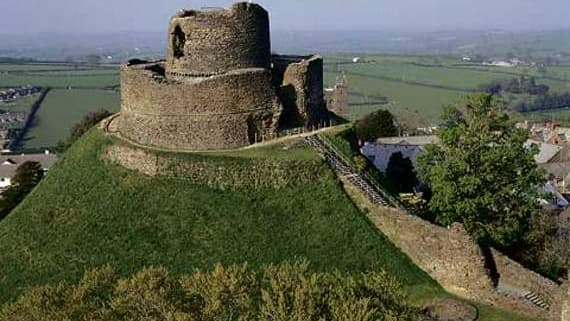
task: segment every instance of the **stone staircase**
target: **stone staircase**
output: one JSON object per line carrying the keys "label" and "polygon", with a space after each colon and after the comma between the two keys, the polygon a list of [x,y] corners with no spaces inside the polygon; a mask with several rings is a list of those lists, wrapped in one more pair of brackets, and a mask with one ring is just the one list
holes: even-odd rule
{"label": "stone staircase", "polygon": [[543,309],[549,309],[550,307],[550,305],[544,301],[545,300],[535,293],[531,291],[524,295],[525,300],[526,299],[535,305]]}
{"label": "stone staircase", "polygon": [[403,208],[402,204],[394,197],[388,193],[382,188],[376,184],[374,179],[367,174],[354,169],[349,161],[331,144],[317,135],[312,135],[305,138],[306,143],[311,146],[317,151],[324,156],[331,166],[339,175],[344,177],[361,190],[363,194],[367,196],[373,203],[379,206],[397,208]]}
{"label": "stone staircase", "polygon": [[534,292],[514,286],[500,280],[496,287],[497,292],[504,296],[509,297],[513,299],[522,300],[528,303],[541,309],[548,310],[550,306],[541,296]]}

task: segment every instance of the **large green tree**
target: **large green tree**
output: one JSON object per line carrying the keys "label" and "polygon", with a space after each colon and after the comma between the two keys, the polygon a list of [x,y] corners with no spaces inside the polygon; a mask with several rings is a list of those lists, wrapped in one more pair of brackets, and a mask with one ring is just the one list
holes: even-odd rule
{"label": "large green tree", "polygon": [[464,108],[449,107],[444,114],[442,126],[438,133],[441,143],[427,147],[427,152],[418,158],[417,169],[421,179],[430,186],[433,195],[429,205],[439,224],[448,225],[457,222],[463,223],[468,231],[482,243],[507,248],[521,244],[530,228],[532,218],[540,209],[539,199],[541,195],[537,187],[544,183],[544,175],[538,170],[534,157],[538,151],[537,147],[528,148],[524,145],[529,136],[527,131],[515,128],[514,124],[502,110],[492,96],[480,94],[467,97]]}

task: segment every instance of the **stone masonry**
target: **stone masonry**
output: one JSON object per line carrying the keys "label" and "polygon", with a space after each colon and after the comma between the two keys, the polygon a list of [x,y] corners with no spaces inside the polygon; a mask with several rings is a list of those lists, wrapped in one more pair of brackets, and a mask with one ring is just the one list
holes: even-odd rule
{"label": "stone masonry", "polygon": [[319,122],[328,121],[328,111],[324,102],[324,96],[323,87],[324,83],[323,76],[323,59],[319,56],[297,56],[273,55],[273,82],[278,91],[281,102],[283,103],[284,109],[282,120],[285,124],[294,124],[300,126],[306,126],[317,125]]}
{"label": "stone masonry", "polygon": [[[147,62],[134,59],[121,67],[122,106],[118,124],[121,136],[141,145],[178,150],[204,150],[238,148],[254,143],[257,136],[285,127],[305,126],[329,120],[323,97],[323,77],[322,58],[315,56],[286,59],[271,56],[269,17],[267,11],[257,4],[247,3],[238,3],[228,9],[184,10],[175,15],[170,22],[167,61]],[[301,115],[294,120],[284,115]]]}
{"label": "stone masonry", "polygon": [[[562,313],[562,321],[568,321],[568,304],[566,297],[565,288],[525,268],[494,249],[490,249],[489,253],[485,253],[469,235],[461,224],[455,224],[447,228],[439,227],[399,209],[379,208],[367,199],[360,196],[358,189],[347,180],[341,177],[347,192],[361,209],[365,209],[371,222],[417,265],[434,279],[448,292],[461,297],[497,306],[538,318],[559,321]],[[515,296],[498,291],[497,282],[522,291],[531,291],[541,297],[548,305],[547,309],[540,308],[521,296]]]}
{"label": "stone masonry", "polygon": [[333,90],[331,94],[328,98],[327,103],[328,108],[337,115],[341,117],[348,117],[348,98],[349,92],[348,77],[344,73],[337,77],[335,85]]}

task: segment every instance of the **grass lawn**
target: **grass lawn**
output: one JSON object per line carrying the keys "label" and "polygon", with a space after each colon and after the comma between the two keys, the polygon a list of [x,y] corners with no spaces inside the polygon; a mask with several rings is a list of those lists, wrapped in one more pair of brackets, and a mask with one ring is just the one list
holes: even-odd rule
{"label": "grass lawn", "polygon": [[69,134],[71,127],[77,123],[89,112],[104,108],[114,112],[119,111],[120,101],[120,96],[118,92],[111,91],[91,90],[52,90],[48,95],[42,104],[36,115],[34,125],[30,130],[24,141],[24,148],[38,148],[55,146],[61,140],[65,139]]}

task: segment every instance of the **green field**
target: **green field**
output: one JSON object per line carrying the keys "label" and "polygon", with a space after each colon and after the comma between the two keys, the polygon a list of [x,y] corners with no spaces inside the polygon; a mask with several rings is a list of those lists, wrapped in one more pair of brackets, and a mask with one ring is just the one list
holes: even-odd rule
{"label": "green field", "polygon": [[0,63],[0,73],[8,71],[39,71],[59,69],[73,70],[77,68],[73,65],[65,64],[41,63],[24,63],[20,64],[8,63]]}
{"label": "green field", "polygon": [[103,72],[81,71],[70,71],[68,72],[40,73],[4,74],[0,78],[0,87],[33,85],[36,86],[63,87],[96,87],[115,86],[119,84],[118,76],[118,72],[111,72],[107,71]]}
{"label": "green field", "polygon": [[559,122],[565,125],[570,125],[570,108],[565,108],[561,109],[548,111],[541,111],[525,113],[522,116],[526,119],[541,121],[552,121]]}
{"label": "green field", "polygon": [[[337,76],[343,72],[348,75],[350,96],[349,98],[351,119],[358,118],[374,110],[381,108],[390,110],[399,116],[408,117],[413,114],[417,118],[424,119],[427,124],[433,124],[437,122],[443,106],[455,103],[463,96],[478,89],[482,85],[498,79],[508,79],[521,76],[535,76],[538,82],[549,85],[553,91],[570,90],[570,68],[562,66],[547,67],[545,72],[541,72],[535,67],[515,67],[509,68],[501,67],[483,66],[476,64],[466,64],[453,57],[388,56],[377,55],[359,56],[366,62],[355,64],[350,63],[351,56],[337,56],[325,59],[325,82],[327,86],[332,87]],[[384,97],[388,99],[387,103],[379,100]],[[343,64],[334,65],[339,62]]]}
{"label": "green field", "polygon": [[119,92],[113,91],[90,90],[52,90],[46,98],[38,112],[34,121],[34,125],[28,133],[25,139],[24,146],[31,149],[54,146],[61,140],[69,135],[71,127],[82,119],[88,112],[100,109],[106,109],[114,112],[119,110],[120,102]]}
{"label": "green field", "polygon": [[[25,150],[53,147],[68,136],[70,128],[82,119],[86,113],[103,108],[114,112],[119,110],[120,104],[120,93],[115,90],[109,90],[109,87],[118,86],[119,82],[118,68],[79,66],[64,64],[0,64],[0,87],[14,87],[28,85],[52,88],[37,113],[31,128],[28,132],[21,147]],[[0,104],[0,109],[16,111],[30,111],[30,107],[38,97],[34,96],[19,99],[7,104]]]}
{"label": "green field", "polygon": [[[482,85],[496,79],[508,79],[525,75],[536,77],[539,83],[547,84],[555,91],[570,90],[570,66],[550,66],[541,72],[536,67],[523,67],[507,68],[467,64],[454,57],[399,56],[383,55],[362,55],[365,63],[351,64],[352,56],[330,56],[325,58],[325,84],[329,87],[333,87],[336,77],[345,71],[349,78],[350,119],[357,119],[373,111],[381,108],[389,110],[401,118],[412,119],[417,128],[437,124],[443,106],[455,103],[467,94],[478,89]],[[0,86],[17,86],[24,85],[49,86],[55,88],[48,96],[40,111],[36,125],[28,135],[24,148],[47,147],[65,138],[69,130],[85,113],[103,107],[113,111],[119,110],[119,94],[102,90],[119,84],[118,69],[86,67],[77,67],[73,65],[57,64],[50,65],[44,64],[0,64]],[[14,107],[19,110],[31,104],[27,101],[21,101]],[[551,112],[548,116],[558,115],[564,119],[568,118],[562,113]]]}

